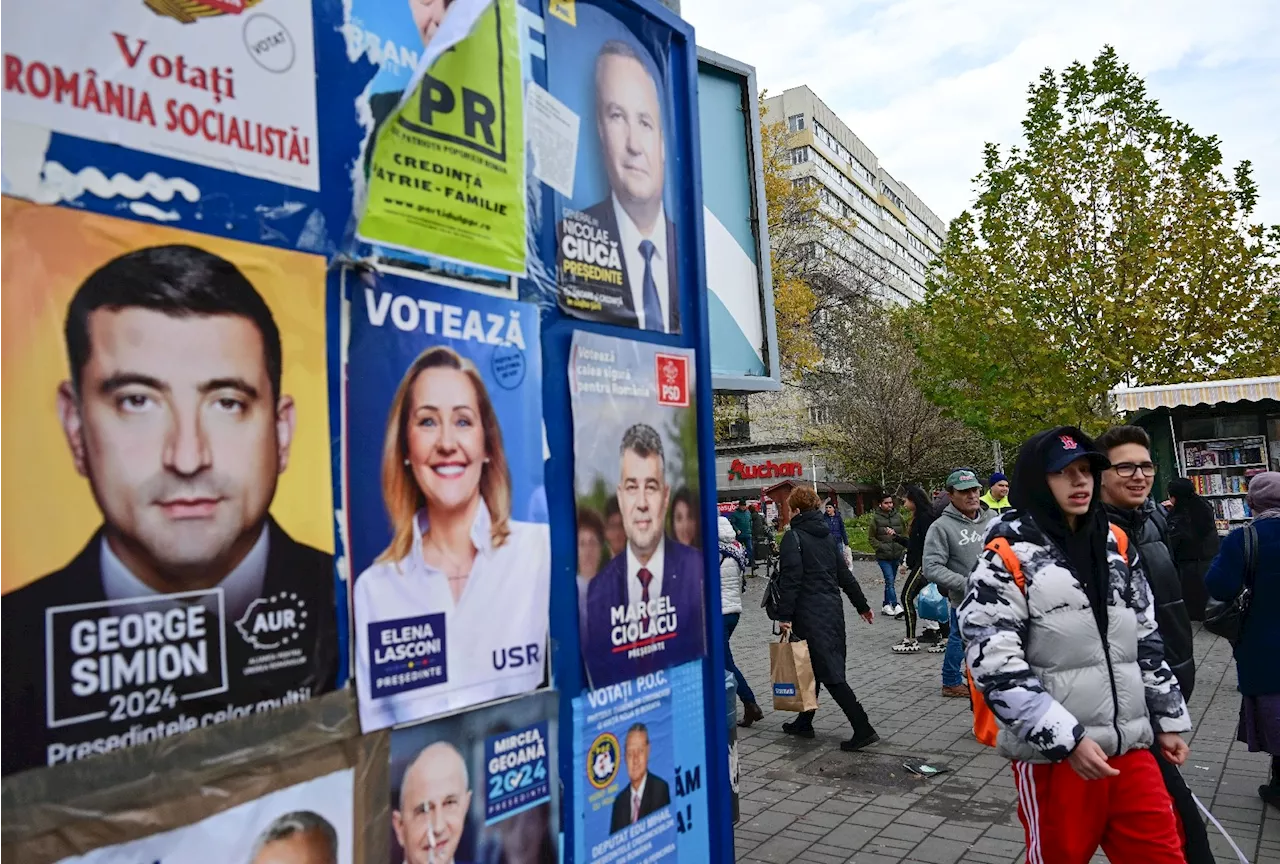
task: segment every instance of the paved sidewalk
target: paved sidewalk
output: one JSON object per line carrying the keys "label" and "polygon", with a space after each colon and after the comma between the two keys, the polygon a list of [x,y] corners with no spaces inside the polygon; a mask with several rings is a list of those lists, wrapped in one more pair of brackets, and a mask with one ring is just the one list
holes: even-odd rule
{"label": "paved sidewalk", "polygon": [[[738,861],[808,864],[894,864],[898,862],[1007,864],[1023,861],[1023,833],[1016,814],[1015,795],[1008,763],[972,738],[968,701],[940,696],[940,654],[893,655],[889,647],[904,636],[903,623],[879,616],[883,583],[875,563],[855,562],[855,572],[878,617],[867,626],[846,603],[849,679],[881,737],[881,743],[859,754],[842,753],[837,744],[851,733],[839,709],[823,696],[815,722],[817,739],[805,741],[783,734],[779,724],[795,715],[771,710],[767,647],[772,626],[759,606],[765,579],[750,579],[743,616],[731,644],[735,658],[760,700],[766,718],[749,729],[739,729],[741,819],[734,830]],[[1209,807],[1254,864],[1280,864],[1280,810],[1264,808],[1256,793],[1270,765],[1266,754],[1251,754],[1234,739],[1239,706],[1234,665],[1228,643],[1204,631],[1196,633],[1197,685],[1190,707],[1195,725],[1189,761],[1182,769],[1192,790]],[[901,767],[906,759],[923,759],[950,769],[934,779],[920,779]],[[1210,840],[1220,863],[1239,861],[1224,839],[1210,826]]]}

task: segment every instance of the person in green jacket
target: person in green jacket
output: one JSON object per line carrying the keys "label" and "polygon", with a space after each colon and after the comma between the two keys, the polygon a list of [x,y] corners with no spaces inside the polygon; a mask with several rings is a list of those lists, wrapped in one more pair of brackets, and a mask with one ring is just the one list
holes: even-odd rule
{"label": "person in green jacket", "polygon": [[1012,507],[1008,498],[1009,484],[1005,474],[996,472],[989,477],[988,491],[980,498],[980,502],[988,508],[998,514]]}
{"label": "person in green jacket", "polygon": [[737,503],[737,509],[729,513],[726,517],[734,529],[737,542],[742,544],[746,552],[746,557],[749,564],[754,564],[754,546],[750,512],[747,507],[747,502],[745,498],[740,498]]}
{"label": "person in green jacket", "polygon": [[887,494],[882,496],[877,509],[873,511],[868,531],[869,542],[873,549],[885,580],[882,614],[895,616],[904,614],[903,607],[899,605],[895,590],[896,574],[906,552],[907,534],[904,522],[897,510],[894,495]]}

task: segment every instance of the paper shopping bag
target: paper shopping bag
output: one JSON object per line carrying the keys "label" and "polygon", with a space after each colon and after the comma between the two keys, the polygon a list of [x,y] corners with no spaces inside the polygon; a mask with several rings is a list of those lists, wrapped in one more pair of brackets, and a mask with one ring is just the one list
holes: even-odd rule
{"label": "paper shopping bag", "polygon": [[775,710],[797,712],[817,709],[816,681],[811,664],[807,642],[800,640],[787,641],[785,635],[783,641],[770,644],[771,678],[773,690],[773,701]]}

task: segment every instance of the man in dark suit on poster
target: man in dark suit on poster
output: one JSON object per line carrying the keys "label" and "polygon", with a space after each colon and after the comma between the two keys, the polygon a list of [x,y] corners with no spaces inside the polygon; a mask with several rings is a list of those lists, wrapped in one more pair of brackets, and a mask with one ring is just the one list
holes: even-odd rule
{"label": "man in dark suit on poster", "polygon": [[[680,333],[676,227],[665,212],[663,197],[665,181],[665,145],[661,91],[650,65],[643,60],[635,47],[621,40],[609,40],[598,51],[595,68],[597,132],[611,192],[607,198],[579,212],[567,212],[559,227],[561,274],[583,293],[614,301],[600,304],[589,317],[659,332]],[[579,291],[573,291],[565,301],[571,310],[579,311],[572,299]]]}
{"label": "man in dark suit on poster", "polygon": [[671,802],[669,787],[666,781],[650,773],[648,769],[650,744],[647,727],[641,723],[636,723],[629,728],[624,741],[624,754],[629,782],[626,788],[618,794],[614,801],[611,814],[610,834],[615,833],[642,820]]}
{"label": "man in dark suit on poster", "polygon": [[65,329],[71,377],[58,389],[57,406],[75,470],[86,478],[104,522],[69,564],[3,597],[3,653],[10,660],[3,677],[3,774],[80,759],[315,696],[334,688],[337,666],[332,556],[292,539],[269,514],[279,476],[287,467],[295,420],[294,399],[281,391],[282,357],[280,334],[270,309],[236,264],[190,245],[139,248],[105,263],[81,284],[68,308]]}
{"label": "man in dark suit on poster", "polygon": [[665,536],[666,515],[670,499],[662,440],[657,431],[647,424],[635,424],[625,431],[620,446],[620,479],[617,492],[627,538],[626,548],[612,559],[589,584],[587,601],[588,633],[584,659],[591,687],[597,687],[682,663],[700,656],[703,651],[703,561],[701,552]]}

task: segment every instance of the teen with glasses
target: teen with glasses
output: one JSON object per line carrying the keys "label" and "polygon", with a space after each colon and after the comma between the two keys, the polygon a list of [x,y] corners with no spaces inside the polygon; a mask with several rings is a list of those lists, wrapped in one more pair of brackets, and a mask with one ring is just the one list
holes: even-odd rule
{"label": "teen with glasses", "polygon": [[[1177,679],[1183,698],[1189,702],[1194,688],[1195,675],[1191,621],[1183,599],[1178,571],[1169,545],[1165,510],[1150,498],[1156,470],[1151,454],[1151,443],[1147,432],[1138,426],[1127,425],[1112,428],[1098,438],[1096,444],[1111,466],[1102,472],[1101,491],[1106,515],[1110,522],[1125,531],[1138,552],[1155,600],[1158,631],[1163,641],[1165,659]],[[1189,864],[1214,861],[1208,842],[1207,833],[1190,792],[1177,769],[1156,747],[1153,752],[1184,829],[1186,840],[1185,852]]]}

